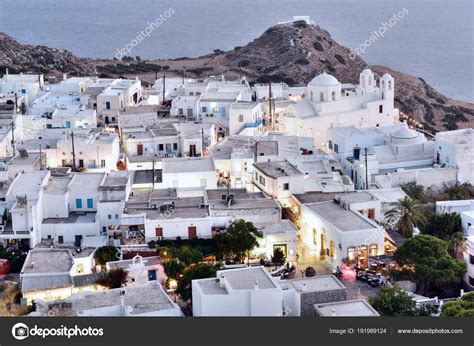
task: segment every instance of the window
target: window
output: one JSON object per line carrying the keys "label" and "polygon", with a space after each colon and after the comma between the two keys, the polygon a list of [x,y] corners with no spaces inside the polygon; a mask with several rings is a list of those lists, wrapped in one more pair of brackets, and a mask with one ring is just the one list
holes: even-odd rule
{"label": "window", "polygon": [[220,107],[214,107],[213,111],[217,113],[220,112]]}
{"label": "window", "polygon": [[334,90],[332,93],[332,100],[335,101],[336,99],[336,93]]}
{"label": "window", "polygon": [[81,209],[82,207],[82,199],[76,199],[76,208]]}
{"label": "window", "polygon": [[376,219],[375,218],[375,209],[373,208],[369,209],[368,210],[368,218],[372,220]]}
{"label": "window", "polygon": [[383,113],[383,105],[379,105],[379,112],[380,114]]}
{"label": "window", "polygon": [[330,241],[330,257],[335,257],[335,245],[334,241]]}
{"label": "window", "polygon": [[173,143],[173,150],[176,150],[174,151],[178,150],[178,143]]}
{"label": "window", "polygon": [[316,245],[317,243],[318,237],[316,228],[313,228],[313,244]]}
{"label": "window", "polygon": [[207,113],[207,107],[202,107],[201,109],[202,113]]}
{"label": "window", "polygon": [[108,216],[108,219],[112,219],[112,215],[110,213]]}
{"label": "window", "polygon": [[200,179],[200,186],[202,187],[206,187],[207,185],[207,179],[203,178],[205,179]]}
{"label": "window", "polygon": [[158,151],[163,151],[164,149],[164,144],[158,144]]}
{"label": "window", "polygon": [[155,228],[155,236],[158,237],[163,237],[163,228]]}
{"label": "window", "polygon": [[334,145],[334,152],[338,153],[338,146],[335,142]]}
{"label": "window", "polygon": [[175,188],[179,187],[178,186],[178,180],[173,180],[172,182],[172,186]]}
{"label": "window", "polygon": [[119,214],[115,214],[115,219],[119,219]]}
{"label": "window", "polygon": [[101,161],[101,167],[104,168],[106,167],[106,161],[107,160],[103,159]]}
{"label": "window", "polygon": [[347,250],[347,258],[350,260],[354,260],[355,258],[355,247],[349,247]]}
{"label": "window", "polygon": [[261,176],[259,177],[259,181],[261,185],[265,186],[265,178]]}
{"label": "window", "polygon": [[110,110],[111,108],[111,104],[108,100],[106,103],[106,110]]}
{"label": "window", "polygon": [[255,172],[255,180],[258,181],[259,181],[259,176],[258,172]]}
{"label": "window", "polygon": [[284,183],[283,186],[283,190],[288,191],[289,189],[289,183]]}
{"label": "window", "polygon": [[324,94],[322,91],[320,94],[320,101],[323,102],[324,100]]}
{"label": "window", "polygon": [[63,244],[64,241],[63,236],[58,236],[58,242],[59,244]]}
{"label": "window", "polygon": [[369,248],[369,256],[377,256],[378,248],[377,244],[371,244]]}
{"label": "window", "polygon": [[194,92],[190,92],[189,95],[193,96],[194,94]]}
{"label": "window", "polygon": [[93,199],[87,199],[87,208],[92,209],[93,207]]}
{"label": "window", "polygon": [[330,139],[328,142],[328,146],[330,150],[331,149],[332,151],[333,147],[333,143]]}
{"label": "window", "polygon": [[244,119],[243,114],[239,114],[238,118],[238,122],[241,123],[245,120],[243,120],[243,117]]}
{"label": "window", "polygon": [[183,108],[179,108],[178,110],[178,114],[180,115],[184,115],[184,111]]}

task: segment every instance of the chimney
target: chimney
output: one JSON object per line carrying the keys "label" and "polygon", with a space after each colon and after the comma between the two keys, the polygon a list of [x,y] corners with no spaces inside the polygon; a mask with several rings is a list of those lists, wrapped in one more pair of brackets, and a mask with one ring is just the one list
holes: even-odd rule
{"label": "chimney", "polygon": [[5,81],[8,82],[9,70],[10,69],[6,68]]}
{"label": "chimney", "polygon": [[225,278],[223,274],[222,274],[219,279],[219,287],[221,288],[225,288]]}
{"label": "chimney", "polygon": [[301,290],[303,292],[307,291],[306,290],[306,282],[303,282]]}
{"label": "chimney", "polygon": [[67,74],[65,73],[63,73],[63,81],[67,79]]}
{"label": "chimney", "polygon": [[331,314],[334,318],[336,316],[336,312],[334,307],[333,306],[331,310]]}
{"label": "chimney", "polygon": [[254,290],[258,290],[259,288],[258,280],[255,280],[254,285]]}

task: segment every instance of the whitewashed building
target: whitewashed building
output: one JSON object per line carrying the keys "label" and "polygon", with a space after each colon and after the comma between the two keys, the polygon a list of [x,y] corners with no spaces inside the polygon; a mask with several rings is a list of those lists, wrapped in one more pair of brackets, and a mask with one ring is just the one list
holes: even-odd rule
{"label": "whitewashed building", "polygon": [[380,78],[378,86],[372,71],[365,69],[360,75],[360,85],[342,84],[334,77],[326,73],[318,75],[309,82],[307,89],[307,97],[299,102],[289,105],[281,117],[282,130],[294,135],[314,137],[317,147],[325,147],[327,143],[327,129],[351,124],[357,128],[390,125],[395,125],[398,121],[398,110],[394,108],[394,78],[386,73]]}

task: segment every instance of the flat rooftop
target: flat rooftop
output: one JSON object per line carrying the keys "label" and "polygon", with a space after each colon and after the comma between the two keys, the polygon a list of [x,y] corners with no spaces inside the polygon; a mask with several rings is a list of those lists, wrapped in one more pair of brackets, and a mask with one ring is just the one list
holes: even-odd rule
{"label": "flat rooftop", "polygon": [[300,278],[289,280],[286,282],[293,287],[296,291],[300,293],[309,292],[317,292],[338,290],[347,288],[333,275],[325,275],[321,276],[318,276],[306,278]]}
{"label": "flat rooftop", "polygon": [[73,264],[73,260],[69,250],[63,249],[49,249],[37,248],[29,251],[22,269],[22,274],[55,273],[64,273],[69,272]]}
{"label": "flat rooftop", "polygon": [[64,224],[87,223],[95,223],[97,213],[95,212],[70,212],[69,217],[65,218],[47,218],[43,219],[43,224]]}
{"label": "flat rooftop", "polygon": [[270,177],[275,179],[280,177],[293,176],[303,175],[303,173],[290,163],[287,161],[280,161],[278,162],[267,162],[255,163],[254,166],[264,174]]}
{"label": "flat rooftop", "polygon": [[100,313],[93,310],[108,307],[117,309],[110,310],[111,316],[122,316],[122,310],[120,309],[121,303],[122,291],[126,292],[124,296],[124,303],[126,311],[124,315],[129,316],[166,310],[177,309],[177,306],[173,303],[157,281],[150,281],[145,284],[133,287],[113,289],[102,291],[85,291],[74,294],[70,297],[64,300],[51,303],[41,303],[41,314],[46,314],[50,310],[57,308],[56,310],[60,316],[98,316]]}
{"label": "flat rooftop", "polygon": [[378,312],[366,301],[361,299],[362,300],[352,300],[335,302],[320,304],[315,304],[314,307],[316,312],[319,316],[326,317],[375,317],[380,316]]}
{"label": "flat rooftop", "polygon": [[171,158],[163,159],[163,173],[181,173],[204,172],[215,171],[214,163],[212,158],[206,157],[204,158]]}
{"label": "flat rooftop", "polygon": [[68,189],[68,186],[71,181],[72,177],[68,176],[62,177],[52,177],[50,178],[48,183],[44,189],[45,193],[50,195],[57,194],[61,195],[66,193]]}
{"label": "flat rooftop", "polygon": [[372,195],[365,191],[359,191],[361,192],[353,191],[355,192],[350,192],[342,194],[336,194],[336,199],[339,198],[350,203],[357,203],[368,202],[376,200]]}
{"label": "flat rooftop", "polygon": [[[300,203],[304,204],[320,202],[333,201],[337,193],[312,192],[306,192],[303,194],[295,194],[293,195],[296,200]],[[342,195],[340,194],[338,193],[338,195]]]}
{"label": "flat rooftop", "polygon": [[263,267],[247,267],[245,268],[222,270],[218,271],[215,278],[197,280],[198,284],[205,295],[228,294],[227,290],[225,288],[221,288],[219,282],[221,277],[223,276],[228,285],[233,290],[246,290],[255,289],[255,284],[258,283],[258,289],[275,289],[279,287],[275,284],[267,270]]}
{"label": "flat rooftop", "polygon": [[71,186],[77,185],[80,186],[99,186],[103,180],[105,175],[105,173],[93,173],[86,172],[82,173],[75,173],[73,179],[71,183]]}
{"label": "flat rooftop", "polygon": [[318,203],[307,204],[306,206],[313,211],[322,218],[336,226],[339,230],[344,231],[351,231],[371,229],[376,229],[377,227],[365,219],[357,213],[350,210],[345,209],[339,205],[333,202],[322,202]]}
{"label": "flat rooftop", "polygon": [[[133,259],[128,259],[130,260],[123,260],[117,261],[107,262],[107,267],[111,269],[127,269],[132,265],[134,261]],[[161,258],[158,256],[155,256],[151,257],[143,257],[141,261],[145,267],[158,265],[162,263]]]}
{"label": "flat rooftop", "polygon": [[279,222],[275,223],[254,223],[255,226],[265,235],[276,234],[280,234],[290,232],[295,232],[295,234],[298,230],[295,226],[290,220],[283,219]]}

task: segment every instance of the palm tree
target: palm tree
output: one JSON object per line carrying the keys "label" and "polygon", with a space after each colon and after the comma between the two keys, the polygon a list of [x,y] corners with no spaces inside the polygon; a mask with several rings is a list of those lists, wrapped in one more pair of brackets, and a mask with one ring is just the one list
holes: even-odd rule
{"label": "palm tree", "polygon": [[452,257],[459,260],[462,260],[464,256],[464,252],[468,249],[466,243],[467,239],[462,232],[456,232],[458,233],[454,233],[449,241],[449,251]]}
{"label": "palm tree", "polygon": [[398,232],[404,235],[405,237],[410,238],[413,236],[413,231],[414,227],[421,226],[425,224],[427,220],[421,209],[422,205],[415,200],[407,196],[397,201],[392,208],[385,213],[385,218],[390,224],[394,225]]}

